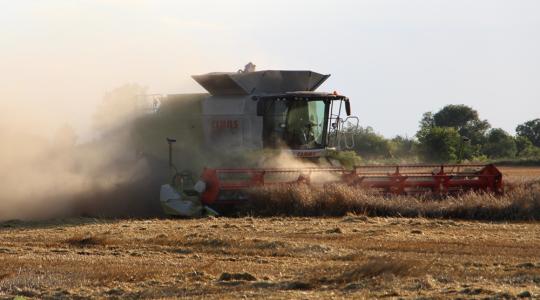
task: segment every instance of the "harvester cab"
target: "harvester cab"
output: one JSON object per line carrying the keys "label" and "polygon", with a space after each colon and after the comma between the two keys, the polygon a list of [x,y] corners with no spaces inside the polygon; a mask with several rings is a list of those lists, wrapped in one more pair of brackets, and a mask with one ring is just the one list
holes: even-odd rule
{"label": "harvester cab", "polygon": [[262,149],[288,149],[297,157],[311,158],[324,156],[327,148],[340,148],[352,147],[351,139],[345,140],[345,126],[358,126],[358,118],[350,116],[351,112],[349,98],[337,93],[314,92],[329,76],[310,71],[291,71],[277,70],[255,71],[255,66],[249,63],[244,71],[235,73],[215,73],[193,76],[196,81],[209,92],[209,96],[202,100],[202,119],[206,148],[235,150]]}
{"label": "harvester cab", "polygon": [[[356,117],[350,116],[350,102],[347,97],[333,93],[301,92],[289,92],[281,94],[273,95],[252,96],[257,103],[257,115],[262,117],[263,126],[262,135],[263,148],[281,148],[290,149],[296,157],[315,157],[323,156],[322,152],[329,148],[336,148],[340,149],[352,147],[353,143],[342,140],[345,134],[344,127],[352,119],[359,121]],[[346,108],[347,117],[342,117],[342,107]]]}

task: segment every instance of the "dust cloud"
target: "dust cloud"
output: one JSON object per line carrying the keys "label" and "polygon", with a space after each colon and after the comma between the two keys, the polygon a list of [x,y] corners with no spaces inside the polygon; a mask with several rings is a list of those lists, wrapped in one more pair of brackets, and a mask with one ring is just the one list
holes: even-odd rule
{"label": "dust cloud", "polygon": [[292,172],[291,175],[293,176],[292,181],[297,180],[298,176],[304,175],[309,177],[310,182],[314,184],[321,184],[325,183],[336,182],[340,180],[340,173],[325,170],[325,169],[336,168],[327,161],[323,159],[316,162],[307,160],[303,160],[295,156],[290,149],[283,148],[285,149],[279,149],[275,154],[265,157],[259,161],[258,166],[264,168],[297,169],[298,171]]}
{"label": "dust cloud", "polygon": [[62,121],[62,114],[58,111],[51,115],[45,111],[24,109],[24,104],[11,103],[9,108],[0,111],[0,221],[12,219],[31,220],[84,215],[95,216],[115,216],[146,215],[155,213],[156,209],[152,208],[151,201],[141,194],[141,189],[150,187],[140,183],[148,176],[149,166],[145,159],[136,157],[136,152],[130,144],[130,128],[139,111],[135,102],[136,95],[145,91],[142,87],[135,85],[125,85],[106,94],[103,100],[95,110],[92,126],[93,138],[82,143],[76,132],[70,124]]}

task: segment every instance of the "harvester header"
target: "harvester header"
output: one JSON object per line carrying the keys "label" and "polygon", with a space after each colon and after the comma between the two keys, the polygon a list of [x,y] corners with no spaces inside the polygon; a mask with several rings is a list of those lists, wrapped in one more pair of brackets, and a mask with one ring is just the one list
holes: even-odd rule
{"label": "harvester header", "polygon": [[309,168],[261,168],[257,169],[243,168],[216,169],[206,168],[203,172],[201,178],[206,187],[201,195],[202,204],[211,205],[239,204],[250,200],[248,190],[259,187],[277,185],[301,185],[342,184],[353,187],[368,189],[375,193],[386,195],[426,195],[441,196],[454,195],[469,191],[503,194],[502,173],[493,165],[470,164],[454,165],[420,165],[390,165],[356,166],[351,170],[340,168],[325,167]]}

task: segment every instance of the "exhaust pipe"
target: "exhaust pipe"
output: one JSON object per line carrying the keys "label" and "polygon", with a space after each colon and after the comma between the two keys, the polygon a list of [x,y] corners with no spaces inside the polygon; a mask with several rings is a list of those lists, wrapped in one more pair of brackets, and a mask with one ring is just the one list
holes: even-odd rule
{"label": "exhaust pipe", "polygon": [[167,137],[166,140],[168,144],[169,148],[169,157],[168,162],[169,168],[172,174],[174,174],[175,177],[178,172],[178,171],[174,165],[173,162],[173,145],[176,141],[176,139],[171,138]]}

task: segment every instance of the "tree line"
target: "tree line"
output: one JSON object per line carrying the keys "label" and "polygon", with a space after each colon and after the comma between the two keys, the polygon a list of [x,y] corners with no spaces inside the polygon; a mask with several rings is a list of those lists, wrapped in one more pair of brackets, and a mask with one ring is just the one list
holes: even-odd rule
{"label": "tree line", "polygon": [[398,136],[388,139],[377,133],[370,127],[348,128],[349,133],[353,136],[355,142],[353,150],[365,160],[389,160],[419,162],[452,162],[498,160],[509,159],[540,159],[540,118],[524,122],[516,127],[515,134],[511,134],[500,128],[492,128],[488,121],[480,119],[478,112],[469,106],[463,105],[447,105],[436,113],[428,112],[424,113],[419,125],[419,129],[414,137],[408,137]]}

